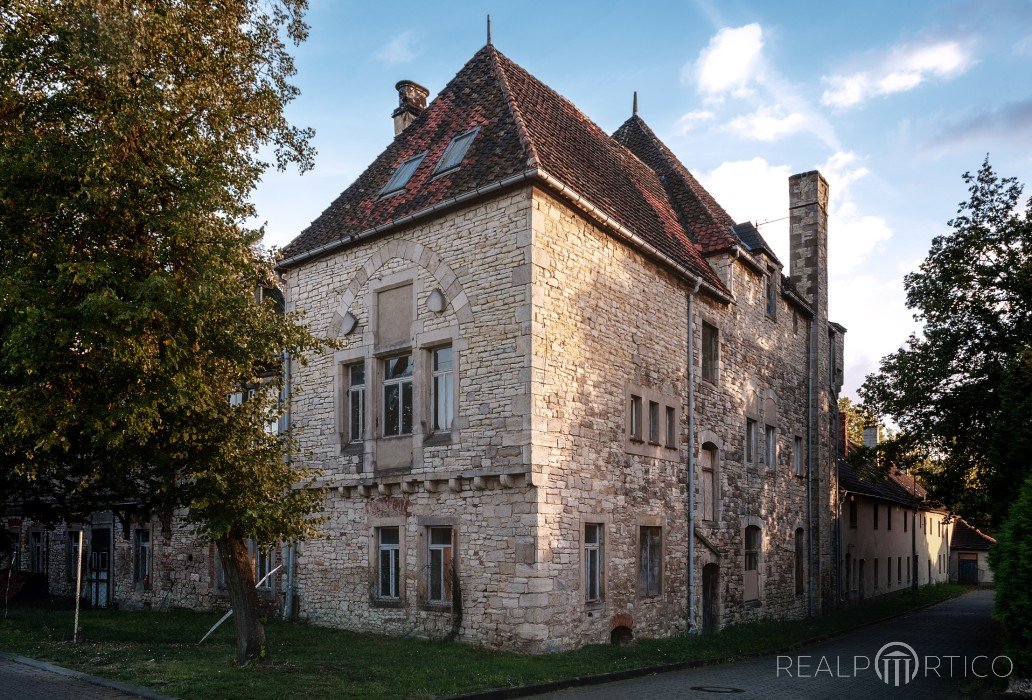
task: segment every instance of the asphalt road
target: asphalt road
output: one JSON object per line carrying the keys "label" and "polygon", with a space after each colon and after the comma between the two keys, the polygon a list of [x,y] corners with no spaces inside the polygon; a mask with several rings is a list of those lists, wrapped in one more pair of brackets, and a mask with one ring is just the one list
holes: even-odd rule
{"label": "asphalt road", "polygon": [[[856,631],[784,657],[771,656],[732,664],[699,668],[598,685],[570,689],[544,696],[558,700],[628,698],[739,698],[760,697],[770,700],[785,698],[851,698],[894,697],[939,699],[972,697],[980,693],[984,681],[974,674],[990,674],[993,660],[1000,675],[1009,673],[1008,659],[997,659],[995,625],[991,617],[993,592],[980,589],[935,606]],[[914,649],[916,661],[904,647],[892,646],[883,652],[877,665],[887,683],[877,674],[875,660],[884,645],[901,641]],[[886,655],[899,650],[898,659]]]}

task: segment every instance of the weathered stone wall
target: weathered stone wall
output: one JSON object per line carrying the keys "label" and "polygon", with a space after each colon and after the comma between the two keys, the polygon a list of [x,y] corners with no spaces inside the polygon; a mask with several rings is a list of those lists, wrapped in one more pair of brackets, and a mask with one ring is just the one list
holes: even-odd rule
{"label": "weathered stone wall", "polygon": [[[687,573],[688,527],[687,285],[544,193],[536,190],[532,223],[534,304],[533,351],[534,468],[546,476],[541,511],[542,564],[554,582],[547,600],[561,623],[539,628],[547,650],[606,640],[614,626],[629,625],[640,636],[662,636],[686,630],[688,593]],[[807,323],[779,295],[774,318],[766,315],[763,275],[752,266],[727,258],[712,261],[715,268],[734,283],[735,304],[728,305],[698,294],[694,319],[696,378],[696,455],[705,442],[718,450],[719,514],[714,522],[697,522],[697,531],[717,549],[716,554],[697,539],[695,568],[696,626],[702,625],[702,565],[713,563],[720,567],[718,607],[723,624],[758,617],[802,616],[807,611],[807,598],[794,593],[794,530],[807,527],[805,478],[793,475],[794,437],[806,438]],[[678,448],[654,458],[637,455],[627,448],[627,385],[638,386],[672,398],[680,408]],[[584,523],[603,522],[607,532],[605,591],[601,605],[585,605],[582,563]],[[663,594],[649,599],[638,592],[638,527],[662,525],[664,536]],[[742,602],[743,528],[750,522],[763,528],[759,602]],[[745,415],[777,429],[777,466],[744,464]],[[700,379],[703,320],[720,331],[720,370],[716,384]],[[817,461],[814,469],[828,469],[828,463]],[[696,479],[696,503],[702,502]]]}
{"label": "weathered stone wall", "polygon": [[[172,519],[168,528],[164,528],[158,518],[144,522],[132,521],[128,538],[121,520],[108,513],[97,513],[85,524],[62,525],[50,530],[25,520],[20,525],[21,558],[22,570],[29,570],[29,533],[36,530],[42,533],[44,544],[44,566],[47,574],[50,594],[74,597],[76,584],[69,537],[84,531],[82,595],[87,601],[130,609],[168,610],[177,607],[203,611],[229,609],[228,591],[217,586],[215,571],[217,554],[213,543],[195,533],[180,515]],[[98,592],[88,583],[93,531],[110,529],[109,580],[104,593]],[[149,585],[135,579],[135,533],[139,528],[150,532],[151,561]],[[281,610],[283,597],[283,575],[281,571],[271,577],[268,589],[262,591],[262,602],[268,611]],[[274,566],[283,563],[281,547],[273,551]]]}
{"label": "weathered stone wall", "polygon": [[[302,459],[324,471],[320,481],[329,487],[322,538],[299,544],[297,558],[298,609],[302,617],[319,623],[378,632],[441,637],[457,625],[459,637],[487,645],[527,648],[524,624],[536,612],[523,596],[532,590],[537,498],[530,470],[530,420],[527,390],[530,377],[529,188],[445,215],[433,221],[351,247],[289,273],[288,307],[303,311],[316,329],[342,336],[343,348],[294,368],[292,423],[301,436]],[[411,462],[385,470],[381,457],[390,441],[380,437],[376,371],[384,351],[377,339],[376,291],[396,283],[413,283],[415,300],[410,339],[387,350],[415,353],[413,385],[416,398]],[[461,621],[448,607],[426,603],[428,526],[452,526],[462,597]],[[455,349],[456,416],[450,432],[433,434],[429,428],[429,376],[426,349],[446,341]],[[375,600],[375,527],[400,527],[403,581],[400,602]],[[365,441],[355,444],[340,436],[344,396],[341,367],[354,362],[366,362],[368,407]],[[434,313],[425,301],[435,289],[447,299],[443,312]],[[348,313],[356,319],[355,329],[346,334]]]}

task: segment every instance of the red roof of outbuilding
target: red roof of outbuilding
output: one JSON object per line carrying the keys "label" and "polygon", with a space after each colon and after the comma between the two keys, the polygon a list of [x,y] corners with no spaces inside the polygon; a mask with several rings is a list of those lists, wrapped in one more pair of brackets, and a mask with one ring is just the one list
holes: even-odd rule
{"label": "red roof of outbuilding", "polygon": [[955,524],[950,544],[950,548],[954,550],[969,551],[984,551],[990,549],[991,545],[995,544],[996,540],[970,525],[966,521],[961,518],[957,518]]}
{"label": "red roof of outbuilding", "polygon": [[[545,186],[554,186],[552,178],[680,266],[697,275],[717,291],[726,292],[724,285],[702,256],[656,170],[602,130],[571,103],[489,45],[478,51],[431,103],[313,223],[283,249],[284,266],[292,266],[304,258],[348,243],[351,237],[448,204],[453,199],[527,172]],[[436,163],[452,138],[477,126],[481,127],[460,167],[443,175],[433,176]],[[422,152],[427,154],[403,192],[382,198],[379,192],[400,163]]]}

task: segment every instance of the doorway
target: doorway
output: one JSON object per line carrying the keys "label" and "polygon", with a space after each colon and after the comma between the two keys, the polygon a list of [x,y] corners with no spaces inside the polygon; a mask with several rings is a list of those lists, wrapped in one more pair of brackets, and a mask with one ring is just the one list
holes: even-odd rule
{"label": "doorway", "polygon": [[710,634],[718,631],[720,626],[719,576],[719,564],[712,563],[704,566],[702,571],[703,595],[703,614],[702,625],[704,634]]}
{"label": "doorway", "polygon": [[109,606],[110,590],[110,574],[111,532],[110,528],[92,528],[90,536],[89,553],[86,592],[87,598],[93,607],[103,608]]}
{"label": "doorway", "polygon": [[977,555],[972,555],[960,554],[958,573],[958,579],[960,584],[978,584]]}

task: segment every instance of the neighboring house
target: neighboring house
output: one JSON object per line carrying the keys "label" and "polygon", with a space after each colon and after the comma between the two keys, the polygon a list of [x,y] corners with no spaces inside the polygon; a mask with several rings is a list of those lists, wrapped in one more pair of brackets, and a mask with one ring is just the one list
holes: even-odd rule
{"label": "neighboring house", "polygon": [[953,534],[950,543],[950,581],[968,584],[989,584],[993,582],[993,572],[989,565],[988,556],[990,548],[996,543],[995,539],[985,534],[959,517],[955,519]]}
{"label": "neighboring house", "polygon": [[[534,652],[568,649],[589,643],[713,630],[734,622],[816,615],[836,605],[836,405],[842,381],[844,331],[828,319],[827,181],[815,171],[789,177],[789,273],[753,224],[736,224],[636,113],[610,136],[567,101],[489,45],[478,51],[428,106],[426,89],[401,81],[394,142],[282,253],[288,310],[303,312],[316,331],[341,340],[341,349],[291,365],[291,420],[302,447],[294,459],[322,470],[327,494],[324,537],[286,547],[272,556],[288,565],[273,580],[272,599],[311,622],[379,633],[456,637],[477,644]],[[213,548],[175,523],[148,526],[150,583],[116,583],[107,595],[125,605],[222,607]],[[103,551],[105,530],[114,538],[114,579],[128,577],[134,529],[101,517],[89,526],[93,554]],[[61,530],[51,554],[51,580],[67,551]]]}
{"label": "neighboring house", "polygon": [[910,476],[897,472],[891,474],[865,473],[843,462],[839,467],[839,485],[841,492],[841,510],[839,517],[841,548],[839,595],[845,603],[855,603],[887,593],[950,580],[950,554],[948,546],[953,519],[946,510],[929,505],[924,489]]}

